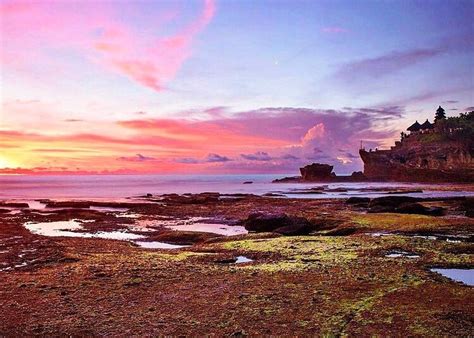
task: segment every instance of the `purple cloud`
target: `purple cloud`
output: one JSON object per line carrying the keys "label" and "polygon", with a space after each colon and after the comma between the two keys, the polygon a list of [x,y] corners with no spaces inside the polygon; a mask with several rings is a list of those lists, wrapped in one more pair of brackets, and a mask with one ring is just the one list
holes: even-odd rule
{"label": "purple cloud", "polygon": [[359,60],[346,64],[340,67],[336,74],[337,77],[346,81],[357,79],[377,78],[388,75],[418,63],[432,58],[446,52],[446,50],[442,48],[415,49],[403,51],[396,51],[376,57]]}
{"label": "purple cloud", "polygon": [[156,159],[156,158],[145,156],[141,154],[137,154],[134,156],[128,156],[119,157],[118,160],[125,161],[136,162],[155,161]]}
{"label": "purple cloud", "polygon": [[247,160],[254,161],[268,161],[272,160],[272,157],[267,154],[269,153],[259,151],[253,154],[241,154],[240,156],[245,159]]}
{"label": "purple cloud", "polygon": [[231,159],[227,157],[219,155],[220,154],[211,153],[206,157],[205,162],[211,163],[218,162],[226,162],[231,161]]}

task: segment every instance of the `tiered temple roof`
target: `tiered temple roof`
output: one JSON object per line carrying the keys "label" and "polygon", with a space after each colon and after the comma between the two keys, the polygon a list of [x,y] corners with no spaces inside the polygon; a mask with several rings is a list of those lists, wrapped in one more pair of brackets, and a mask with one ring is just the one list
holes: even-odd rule
{"label": "tiered temple roof", "polygon": [[434,125],[428,121],[428,119],[421,125],[420,129],[422,130],[426,130],[433,129],[434,127]]}
{"label": "tiered temple roof", "polygon": [[418,122],[417,120],[416,122],[412,124],[412,125],[407,128],[408,131],[412,132],[416,132],[420,130],[421,126]]}

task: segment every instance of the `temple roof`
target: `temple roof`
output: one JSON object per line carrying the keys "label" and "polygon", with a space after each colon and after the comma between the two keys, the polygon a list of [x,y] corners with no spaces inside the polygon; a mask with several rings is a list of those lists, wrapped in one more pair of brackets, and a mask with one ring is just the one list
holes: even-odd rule
{"label": "temple roof", "polygon": [[412,125],[407,128],[407,130],[412,132],[419,131],[421,127],[421,126],[418,122],[417,120],[416,122],[412,124]]}
{"label": "temple roof", "polygon": [[433,124],[431,124],[428,120],[428,118],[421,126],[420,128],[423,130],[429,129],[433,129],[434,128]]}

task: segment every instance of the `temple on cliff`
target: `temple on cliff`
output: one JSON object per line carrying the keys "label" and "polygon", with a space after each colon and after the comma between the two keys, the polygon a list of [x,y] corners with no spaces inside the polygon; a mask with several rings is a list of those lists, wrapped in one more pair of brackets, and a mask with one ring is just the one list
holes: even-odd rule
{"label": "temple on cliff", "polygon": [[407,128],[408,133],[401,132],[401,140],[396,142],[389,150],[370,150],[360,149],[359,153],[364,163],[364,174],[367,179],[379,181],[415,181],[438,182],[474,182],[474,112],[463,113],[458,117],[446,118],[444,109],[439,105],[435,115],[434,123],[430,123],[427,119],[422,125],[417,121]]}

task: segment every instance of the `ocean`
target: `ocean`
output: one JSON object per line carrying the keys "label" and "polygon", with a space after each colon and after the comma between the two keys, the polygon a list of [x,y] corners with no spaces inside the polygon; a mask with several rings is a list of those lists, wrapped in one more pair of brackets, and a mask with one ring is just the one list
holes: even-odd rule
{"label": "ocean", "polygon": [[[249,193],[261,195],[270,192],[283,194],[289,197],[306,198],[346,198],[352,196],[368,196],[374,197],[386,195],[379,189],[422,189],[423,193],[409,193],[404,195],[424,197],[459,196],[474,196],[473,185],[459,188],[459,186],[442,185],[406,183],[368,183],[271,183],[273,179],[292,175],[274,174],[261,174],[259,175],[74,175],[40,176],[0,175],[0,199],[38,199],[42,198],[59,199],[118,199],[143,195],[149,193],[155,194],[176,193],[180,194],[187,193],[216,192],[228,194],[237,193]],[[295,190],[301,190],[311,188],[324,185],[328,191],[322,194],[294,194]],[[251,184],[242,184],[248,181],[254,182]],[[334,189],[339,191],[329,191]]]}

